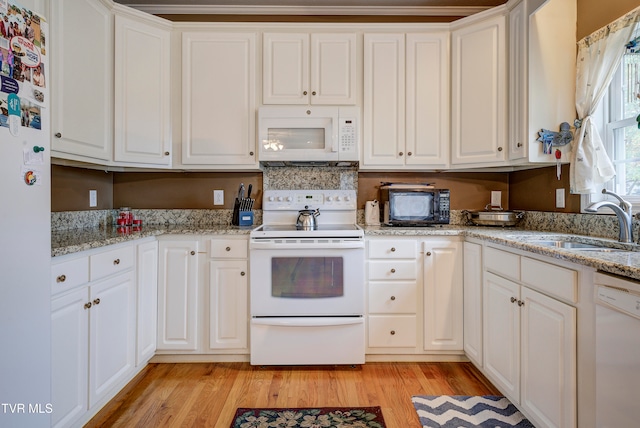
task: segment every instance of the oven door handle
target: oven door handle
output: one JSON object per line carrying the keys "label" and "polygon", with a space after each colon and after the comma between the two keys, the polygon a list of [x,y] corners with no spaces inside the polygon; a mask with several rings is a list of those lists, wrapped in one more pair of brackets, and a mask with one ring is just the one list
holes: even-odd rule
{"label": "oven door handle", "polygon": [[282,243],[270,242],[252,241],[250,244],[250,249],[257,250],[278,250],[301,249],[319,250],[328,249],[357,249],[364,248],[364,241],[351,241],[336,243],[319,242],[301,243]]}
{"label": "oven door handle", "polygon": [[280,318],[252,318],[251,323],[255,325],[275,326],[292,327],[338,326],[343,325],[352,325],[365,323],[363,317],[358,316],[356,317],[302,317]]}

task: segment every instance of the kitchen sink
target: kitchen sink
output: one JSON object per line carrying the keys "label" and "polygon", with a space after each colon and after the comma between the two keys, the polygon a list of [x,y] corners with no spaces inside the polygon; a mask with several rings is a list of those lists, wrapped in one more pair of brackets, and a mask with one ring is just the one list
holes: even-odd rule
{"label": "kitchen sink", "polygon": [[608,247],[603,245],[594,244],[590,244],[579,242],[563,240],[532,240],[527,243],[549,247],[561,248],[569,250],[592,251],[608,252],[629,251],[625,249]]}

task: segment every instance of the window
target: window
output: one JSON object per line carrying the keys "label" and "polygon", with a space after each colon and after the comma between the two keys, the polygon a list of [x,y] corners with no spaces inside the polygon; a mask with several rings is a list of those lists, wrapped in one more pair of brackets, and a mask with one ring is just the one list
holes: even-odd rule
{"label": "window", "polygon": [[[640,37],[637,37],[627,45],[627,51],[623,57],[597,112],[594,116],[601,121],[601,133],[605,147],[615,167],[616,175],[605,187],[610,190],[620,195],[633,204],[634,212],[640,211],[640,130],[636,119],[640,114]],[[595,195],[589,195],[586,204],[602,198]]]}

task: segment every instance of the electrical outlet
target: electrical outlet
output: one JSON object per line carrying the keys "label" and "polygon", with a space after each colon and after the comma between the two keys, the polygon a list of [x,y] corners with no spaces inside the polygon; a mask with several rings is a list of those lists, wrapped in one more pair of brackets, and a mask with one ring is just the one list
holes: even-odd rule
{"label": "electrical outlet", "polygon": [[494,207],[500,207],[502,206],[501,201],[501,191],[491,191],[491,206]]}
{"label": "electrical outlet", "polygon": [[565,208],[565,189],[563,188],[558,188],[560,189],[556,189],[556,208]]}
{"label": "electrical outlet", "polygon": [[213,201],[214,205],[224,205],[224,191],[222,190],[214,190],[214,199]]}
{"label": "electrical outlet", "polygon": [[89,190],[89,207],[97,207],[97,190]]}

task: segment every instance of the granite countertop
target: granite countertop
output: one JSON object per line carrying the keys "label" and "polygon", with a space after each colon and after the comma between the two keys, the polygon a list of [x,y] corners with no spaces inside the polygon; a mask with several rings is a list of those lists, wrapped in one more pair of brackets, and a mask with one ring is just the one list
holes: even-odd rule
{"label": "granite countertop", "polygon": [[[606,272],[640,280],[640,246],[619,243],[615,240],[562,233],[526,230],[515,228],[484,227],[456,225],[445,225],[430,227],[410,227],[406,228],[377,226],[363,226],[365,236],[456,236],[471,237],[546,256],[591,267]],[[175,225],[171,226],[157,225],[145,225],[141,231],[128,234],[119,233],[115,227],[75,229],[52,232],[52,257],[60,256],[90,249],[147,237],[171,234],[212,235],[248,235],[254,227],[241,227],[222,224],[205,226]],[[598,244],[630,251],[583,251],[543,246],[531,241],[541,239],[564,240]]]}

